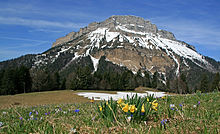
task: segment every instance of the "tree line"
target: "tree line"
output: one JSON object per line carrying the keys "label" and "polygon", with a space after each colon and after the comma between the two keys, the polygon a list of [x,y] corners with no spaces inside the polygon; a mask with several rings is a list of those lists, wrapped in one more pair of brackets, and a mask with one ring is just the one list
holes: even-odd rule
{"label": "tree line", "polygon": [[201,77],[200,81],[194,89],[190,89],[188,85],[187,76],[183,73],[178,77],[174,79],[164,78],[165,77],[156,71],[153,75],[147,71],[141,72],[140,70],[134,75],[130,70],[116,71],[107,70],[105,71],[97,70],[95,73],[89,66],[79,67],[77,68],[67,76],[60,76],[60,73],[56,72],[51,72],[47,69],[40,69],[32,71],[28,68],[24,66],[21,66],[16,68],[11,68],[0,71],[0,95],[10,95],[22,93],[33,92],[49,91],[56,90],[63,90],[67,89],[74,90],[133,90],[137,87],[141,86],[146,87],[157,89],[164,91],[168,91],[182,94],[187,93],[191,93],[195,92],[199,90],[203,92],[211,92],[215,90],[220,90],[220,78],[219,73],[216,73],[212,79],[209,79],[207,75],[205,74]]}

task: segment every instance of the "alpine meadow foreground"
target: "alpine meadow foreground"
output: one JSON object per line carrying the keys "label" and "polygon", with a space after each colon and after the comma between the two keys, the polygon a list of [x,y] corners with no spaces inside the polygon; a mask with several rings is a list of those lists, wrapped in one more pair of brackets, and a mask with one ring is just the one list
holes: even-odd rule
{"label": "alpine meadow foreground", "polygon": [[[58,104],[51,104],[35,106],[15,106],[5,109],[0,109],[0,133],[203,133],[220,133],[220,118],[219,120],[220,112],[220,93],[201,93],[199,92],[192,95],[183,95],[169,96],[153,99],[152,96],[138,99],[138,97],[126,98],[116,101],[107,101],[109,102],[101,101],[101,102],[86,100],[80,102],[70,103],[65,102]],[[103,112],[107,109],[103,106],[105,105],[109,109],[112,116],[112,121],[109,120],[111,116]],[[141,117],[147,115],[147,109],[153,113],[148,112],[148,118]],[[137,104],[136,101],[141,102],[141,104]],[[130,105],[128,109],[128,104]],[[123,103],[125,103],[123,107]]]}

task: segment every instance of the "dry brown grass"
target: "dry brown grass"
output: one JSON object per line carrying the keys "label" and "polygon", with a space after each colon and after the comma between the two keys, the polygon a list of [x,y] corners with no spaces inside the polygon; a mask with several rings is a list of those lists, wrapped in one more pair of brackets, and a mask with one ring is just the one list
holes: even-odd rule
{"label": "dry brown grass", "polygon": [[49,104],[57,104],[72,103],[85,102],[89,102],[89,100],[88,99],[77,95],[76,92],[77,91],[65,90],[57,91],[39,92],[31,93],[12,95],[4,96],[0,96],[0,109],[8,108],[12,106],[33,106]]}
{"label": "dry brown grass", "polygon": [[[0,109],[3,109],[11,107],[22,106],[35,106],[39,105],[56,104],[76,103],[90,102],[88,99],[81,96],[79,96],[75,93],[83,92],[87,92],[102,93],[116,94],[118,92],[116,91],[108,91],[90,90],[79,90],[75,91],[69,90],[61,90],[57,91],[53,91],[39,92],[20,94],[14,95],[0,96]],[[135,92],[143,93],[147,90],[140,91],[136,90],[138,91],[132,91]],[[125,91],[123,92],[127,92],[129,91]],[[124,91],[119,91],[122,92]],[[149,89],[148,90],[149,92]]]}

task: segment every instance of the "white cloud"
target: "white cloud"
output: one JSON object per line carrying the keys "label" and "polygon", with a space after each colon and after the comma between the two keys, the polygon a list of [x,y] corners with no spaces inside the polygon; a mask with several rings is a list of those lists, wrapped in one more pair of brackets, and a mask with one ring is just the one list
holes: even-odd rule
{"label": "white cloud", "polygon": [[0,36],[1,39],[5,39],[14,40],[29,41],[34,42],[32,41],[37,42],[45,43],[50,41],[45,41],[39,40],[29,39],[16,37],[8,37]]}
{"label": "white cloud", "polygon": [[84,26],[84,24],[77,23],[65,22],[59,22],[53,21],[41,20],[29,19],[25,19],[17,17],[1,17],[0,15],[0,24],[16,25],[20,25],[34,27],[51,27],[68,28],[79,28]]}
{"label": "white cloud", "polygon": [[178,40],[182,40],[187,42],[189,43],[197,44],[204,45],[204,46],[208,44],[213,47],[220,49],[220,29],[211,24],[213,23],[212,22],[208,22],[196,20],[182,19],[175,18],[174,16],[169,16],[171,17],[163,17],[151,18],[150,20],[158,26],[159,28],[170,31],[170,32],[174,33],[174,34]]}

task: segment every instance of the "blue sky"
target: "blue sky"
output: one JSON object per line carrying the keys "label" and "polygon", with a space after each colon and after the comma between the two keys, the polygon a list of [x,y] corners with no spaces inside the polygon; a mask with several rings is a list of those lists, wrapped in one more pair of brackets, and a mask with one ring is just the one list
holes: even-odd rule
{"label": "blue sky", "polygon": [[94,21],[99,22],[104,20],[113,15],[133,15],[142,17],[157,25],[159,29],[163,29],[174,33],[177,39],[188,43],[195,46],[198,52],[206,56],[208,56],[220,61],[220,0],[140,0],[113,0],[109,1],[105,0],[0,0],[0,61],[18,57],[22,55],[34,53],[40,53],[50,48],[56,39],[63,36],[72,31],[76,31]]}

